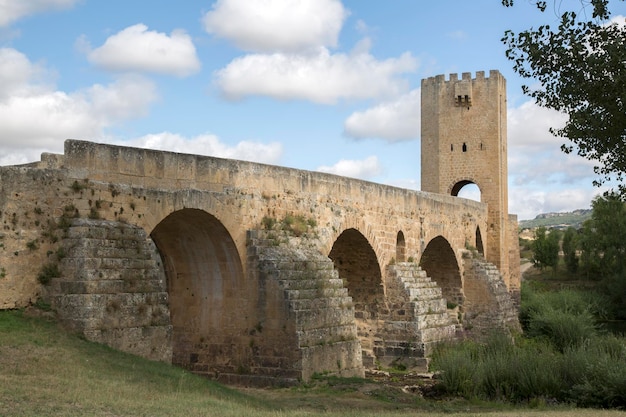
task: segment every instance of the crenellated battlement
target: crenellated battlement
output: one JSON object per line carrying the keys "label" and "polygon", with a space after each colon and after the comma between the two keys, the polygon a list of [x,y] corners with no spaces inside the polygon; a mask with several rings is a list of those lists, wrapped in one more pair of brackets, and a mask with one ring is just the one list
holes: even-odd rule
{"label": "crenellated battlement", "polygon": [[476,71],[474,79],[471,72],[462,72],[460,80],[458,73],[450,73],[446,80],[446,75],[442,74],[431,77],[426,78],[422,80],[422,86],[426,86],[439,84],[444,83],[455,83],[459,81],[476,81],[503,80],[503,76],[501,74],[498,70],[489,70],[489,77],[485,77],[485,71]]}

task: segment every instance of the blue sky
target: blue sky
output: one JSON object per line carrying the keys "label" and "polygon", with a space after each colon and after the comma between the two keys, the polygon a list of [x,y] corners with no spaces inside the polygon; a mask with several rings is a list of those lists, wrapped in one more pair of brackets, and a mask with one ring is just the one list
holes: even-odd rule
{"label": "blue sky", "polygon": [[[526,1],[519,0],[514,8],[504,8],[499,0],[454,1],[268,0],[167,1],[163,0],[5,0],[0,2],[0,166],[38,161],[42,152],[62,152],[64,139],[71,138],[255,161],[302,169],[329,172],[412,189],[420,189],[420,79],[440,74],[498,70],[508,79],[509,210],[524,220],[542,212],[587,208],[592,197],[603,190],[593,187],[593,165],[582,158],[560,152],[561,141],[548,134],[548,127],[562,125],[564,116],[538,108],[521,93],[521,81],[513,71],[500,40],[506,29],[520,30],[558,19],[554,12],[540,13]],[[611,2],[613,16],[624,21],[626,2]],[[471,189],[465,195],[476,198]]]}

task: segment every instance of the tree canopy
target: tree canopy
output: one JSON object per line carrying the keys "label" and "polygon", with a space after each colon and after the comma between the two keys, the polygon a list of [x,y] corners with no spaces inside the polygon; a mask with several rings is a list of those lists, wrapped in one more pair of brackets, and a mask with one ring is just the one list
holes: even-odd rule
{"label": "tree canopy", "polygon": [[590,278],[601,281],[601,287],[608,298],[615,317],[621,319],[626,319],[626,204],[614,194],[608,194],[604,196],[595,198],[592,203],[593,213],[591,219],[585,222],[580,241],[582,272]]}
{"label": "tree canopy", "polygon": [[543,270],[545,267],[551,267],[554,275],[556,273],[556,268],[558,263],[560,234],[558,230],[552,230],[548,232],[545,227],[540,227],[535,230],[534,240],[531,245],[533,250],[533,264]]}
{"label": "tree canopy", "polygon": [[[613,180],[618,181],[618,190],[622,197],[626,197],[626,90],[626,22],[611,22],[609,0],[583,0],[568,2],[561,2],[554,0],[554,10],[560,17],[560,22],[556,28],[546,24],[517,33],[510,30],[506,31],[502,40],[507,48],[506,57],[514,63],[513,68],[521,77],[538,82],[538,85],[523,85],[523,92],[534,99],[539,106],[566,113],[569,117],[564,127],[553,127],[549,130],[553,135],[569,140],[560,147],[566,153],[575,153],[596,163],[593,171],[599,176],[593,184],[599,186]],[[548,8],[548,1],[533,0],[539,11],[545,13]],[[502,0],[504,6],[512,8],[514,0]],[[611,0],[612,4],[625,0]],[[569,10],[560,9],[567,6],[573,8]]]}

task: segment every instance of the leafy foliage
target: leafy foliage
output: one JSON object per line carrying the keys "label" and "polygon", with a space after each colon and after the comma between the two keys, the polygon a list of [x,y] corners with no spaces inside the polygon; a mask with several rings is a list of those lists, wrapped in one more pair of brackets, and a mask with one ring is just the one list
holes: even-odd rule
{"label": "leafy foliage", "polygon": [[560,232],[557,230],[552,230],[548,233],[545,227],[540,227],[535,230],[535,239],[532,243],[532,248],[534,253],[533,260],[534,264],[542,269],[550,266],[555,272],[558,261],[559,248]]}
{"label": "leafy foliage", "polygon": [[564,231],[563,238],[562,247],[565,259],[566,268],[569,273],[574,274],[578,271],[579,261],[577,254],[578,238],[578,233],[574,228],[570,227]]}
{"label": "leafy foliage", "polygon": [[586,303],[585,294],[572,291],[548,292],[537,292],[524,283],[522,289],[522,314],[525,318],[526,335],[515,339],[499,333],[495,333],[484,342],[466,341],[453,345],[440,345],[433,357],[432,367],[443,372],[438,387],[440,391],[470,399],[501,400],[532,403],[544,399],[573,404],[584,407],[609,408],[626,408],[626,342],[624,338],[600,333],[594,325],[591,316],[594,306]]}
{"label": "leafy foliage", "polygon": [[[578,2],[571,2],[576,9],[561,13],[559,26],[554,28],[547,24],[516,33],[508,29],[501,40],[507,46],[506,57],[514,63],[513,68],[521,77],[538,81],[538,87],[523,85],[523,92],[533,98],[539,106],[566,113],[569,117],[564,127],[549,129],[555,136],[567,139],[572,143],[562,145],[561,149],[566,153],[573,152],[596,163],[594,170],[598,177],[593,184],[600,185],[613,179],[623,182],[626,171],[626,25],[610,21],[609,0],[585,0]],[[547,9],[547,1],[534,1],[541,13]],[[626,197],[626,185],[618,184],[619,192]],[[513,0],[503,0],[502,4],[507,7],[513,6]],[[555,9],[567,3],[555,1]]]}
{"label": "leafy foliage", "polygon": [[611,194],[602,197],[598,197],[592,202],[593,212],[592,218],[585,223],[582,232],[580,245],[581,253],[581,270],[589,278],[600,281],[600,287],[609,298],[609,304],[614,308],[614,316],[618,318],[626,318],[626,204],[620,200],[619,196],[615,194]]}
{"label": "leafy foliage", "polygon": [[592,218],[585,223],[583,228],[581,246],[583,253],[583,260],[592,273],[596,273],[602,277],[624,273],[626,269],[626,206],[615,193],[602,197],[598,197],[592,201],[593,212]]}

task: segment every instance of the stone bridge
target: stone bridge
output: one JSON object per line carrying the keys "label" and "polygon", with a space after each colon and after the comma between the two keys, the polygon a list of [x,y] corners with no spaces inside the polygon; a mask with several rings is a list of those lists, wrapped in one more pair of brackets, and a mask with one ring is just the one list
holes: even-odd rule
{"label": "stone bridge", "polygon": [[40,163],[0,168],[0,308],[17,308],[36,303],[49,303],[64,324],[89,339],[156,360],[166,361],[225,382],[262,384],[309,379],[315,373],[331,373],[344,376],[363,375],[365,367],[423,367],[434,343],[466,335],[479,335],[491,329],[518,327],[515,302],[519,289],[519,256],[515,218],[506,216],[499,241],[488,237],[494,227],[489,205],[448,195],[414,191],[333,175],[225,159],[66,140],[64,155],[43,154]]}

